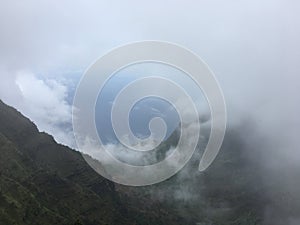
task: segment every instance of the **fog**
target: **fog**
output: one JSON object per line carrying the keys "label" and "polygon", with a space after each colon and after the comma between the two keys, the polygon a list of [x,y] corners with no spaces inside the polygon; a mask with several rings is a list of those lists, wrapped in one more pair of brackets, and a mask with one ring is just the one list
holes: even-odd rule
{"label": "fog", "polygon": [[[300,90],[300,69],[299,65],[300,51],[300,20],[299,16],[300,2],[292,0],[240,1],[157,1],[144,2],[138,1],[71,1],[54,2],[50,1],[0,1],[0,98],[6,103],[15,107],[36,123],[39,129],[52,134],[57,141],[76,148],[71,129],[71,110],[74,91],[84,70],[97,58],[114,47],[128,42],[153,39],[177,43],[190,49],[200,56],[211,68],[223,89],[228,112],[228,129],[238,133],[244,148],[249,150],[251,160],[259,160],[262,169],[260,173],[264,183],[278,187],[278,193],[287,193],[294,197],[293,201],[282,201],[282,206],[271,206],[264,209],[265,217],[265,224],[273,224],[272,219],[281,217],[279,224],[299,224],[299,197],[300,133],[300,106],[298,98]],[[174,195],[176,199],[193,199],[194,192],[186,185],[183,191],[175,191]],[[285,204],[295,205],[295,213],[284,212]],[[226,133],[225,142],[233,137]],[[184,172],[178,176],[185,178]],[[269,196],[271,200],[279,196]],[[225,146],[220,151],[227,151]]]}

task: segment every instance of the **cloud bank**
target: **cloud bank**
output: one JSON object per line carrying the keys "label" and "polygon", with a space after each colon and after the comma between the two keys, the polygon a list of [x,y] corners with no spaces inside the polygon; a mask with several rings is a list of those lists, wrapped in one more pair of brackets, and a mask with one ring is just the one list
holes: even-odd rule
{"label": "cloud bank", "polygon": [[[48,0],[38,1],[31,0],[25,1],[12,0],[0,3],[0,98],[16,108],[34,121],[40,129],[49,132],[60,142],[72,146],[73,139],[70,128],[71,118],[71,107],[68,98],[70,87],[69,81],[75,73],[81,74],[86,67],[98,57],[113,47],[132,41],[151,39],[165,40],[186,46],[202,57],[213,70],[224,92],[227,105],[230,126],[239,127],[239,133],[244,135],[244,141],[250,149],[259,149],[264,156],[265,180],[269,177],[283,179],[274,184],[285,193],[290,192],[294,196],[300,196],[297,190],[299,186],[296,181],[300,155],[299,149],[300,143],[300,107],[298,98],[300,90],[299,66],[300,50],[300,20],[299,16],[300,2],[291,0],[239,1],[230,0],[194,1],[138,1],[134,0],[126,1],[117,0],[107,1],[64,1],[56,2]],[[282,215],[266,208],[266,221],[271,220],[274,215]],[[286,224],[299,224],[299,218],[286,218]],[[182,196],[191,196],[184,192]],[[256,127],[250,131],[249,127]]]}

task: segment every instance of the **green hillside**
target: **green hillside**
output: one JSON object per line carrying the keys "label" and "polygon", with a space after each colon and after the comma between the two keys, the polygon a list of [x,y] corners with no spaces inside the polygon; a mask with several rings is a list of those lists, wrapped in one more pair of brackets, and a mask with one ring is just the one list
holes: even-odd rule
{"label": "green hillside", "polygon": [[[56,143],[50,135],[39,131],[33,123],[13,108],[6,105],[0,100],[0,225],[81,225],[212,225],[300,225],[300,203],[300,165],[285,163],[279,165],[280,157],[271,154],[271,150],[256,147],[259,145],[248,144],[248,135],[256,132],[247,126],[228,128],[221,151],[212,165],[205,171],[201,173],[197,170],[202,151],[197,150],[192,159],[178,174],[159,184],[143,187],[129,187],[115,184],[103,178],[91,169],[79,153],[65,146]],[[165,157],[166,149],[177,143],[178,132],[174,132],[167,141],[160,145],[156,154],[158,161]],[[204,135],[199,144],[199,149],[203,149],[208,135]],[[262,147],[263,139],[256,139]],[[209,131],[204,129],[204,134]]]}
{"label": "green hillside", "polygon": [[149,212],[144,212],[140,210],[132,210],[127,207],[127,203],[121,201],[113,183],[103,178],[92,170],[87,164],[79,153],[56,143],[52,137],[44,133],[39,132],[34,124],[14,109],[6,105],[0,101],[0,194],[0,224],[11,225],[9,224],[27,225],[79,224],[96,225],[125,224],[179,224],[179,217],[168,213],[161,215],[160,210],[156,208]]}

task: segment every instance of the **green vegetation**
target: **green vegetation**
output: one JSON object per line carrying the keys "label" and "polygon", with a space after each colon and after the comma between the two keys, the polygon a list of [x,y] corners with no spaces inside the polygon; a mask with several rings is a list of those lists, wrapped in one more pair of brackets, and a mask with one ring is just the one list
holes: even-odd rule
{"label": "green vegetation", "polygon": [[[7,225],[155,225],[263,225],[278,225],[299,224],[297,219],[300,214],[300,194],[296,195],[299,191],[300,174],[298,165],[285,176],[286,169],[279,168],[277,173],[271,176],[263,162],[263,154],[257,149],[252,149],[251,144],[246,147],[238,130],[228,130],[222,149],[214,163],[204,173],[196,172],[201,155],[198,151],[190,162],[176,175],[164,182],[154,185],[140,188],[117,185],[103,178],[91,169],[79,153],[65,146],[57,144],[51,136],[39,132],[34,124],[14,109],[0,102],[0,224]],[[157,160],[164,158],[167,149],[171,146],[176,144],[178,133],[175,132],[168,140],[159,147],[156,153]],[[295,178],[293,184],[289,186],[291,178]]]}
{"label": "green vegetation", "polygon": [[175,224],[171,220],[176,221],[177,216],[172,215],[161,218],[156,208],[152,213],[147,213],[140,211],[131,211],[127,206],[127,202],[120,202],[119,195],[115,190],[115,185],[111,182],[101,177],[90,168],[79,153],[56,143],[52,137],[44,133],[39,132],[34,124],[14,109],[6,105],[0,101],[0,222],[1,225],[45,225],[64,224],[68,225],[79,224],[92,225],[131,224],[149,224],[149,220],[153,224]]}

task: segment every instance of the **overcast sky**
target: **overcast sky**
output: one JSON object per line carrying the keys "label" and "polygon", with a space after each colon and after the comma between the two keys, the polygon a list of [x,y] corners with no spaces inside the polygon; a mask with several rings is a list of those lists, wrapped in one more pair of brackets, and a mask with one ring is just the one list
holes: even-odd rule
{"label": "overcast sky", "polygon": [[[185,46],[199,55],[213,70],[224,92],[229,114],[229,122],[234,123],[243,117],[252,117],[257,123],[258,128],[278,146],[276,136],[286,138],[279,143],[285,146],[288,142],[292,152],[298,144],[300,106],[298,100],[300,89],[300,71],[299,67],[300,49],[299,45],[300,35],[300,2],[295,0],[272,0],[226,1],[220,0],[194,1],[190,0],[180,1],[115,1],[49,1],[16,1],[0,1],[0,99],[15,107],[35,122],[39,128],[54,135],[57,141],[72,146],[72,131],[60,128],[71,122],[71,106],[68,100],[70,94],[83,71],[97,58],[114,47],[134,41],[154,39],[172,42]],[[288,129],[288,135],[282,135],[282,128]]]}

